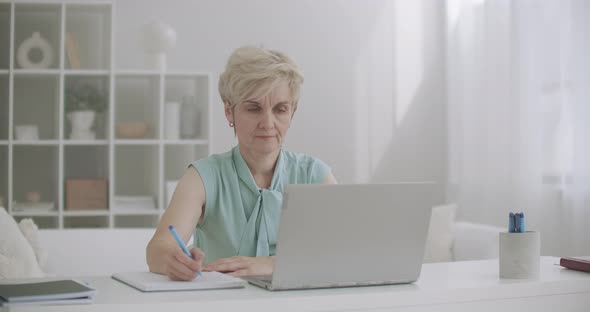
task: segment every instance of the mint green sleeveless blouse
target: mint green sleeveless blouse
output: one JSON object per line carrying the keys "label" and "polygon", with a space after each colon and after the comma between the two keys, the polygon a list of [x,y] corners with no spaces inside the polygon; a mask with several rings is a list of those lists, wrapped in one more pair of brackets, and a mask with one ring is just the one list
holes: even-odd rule
{"label": "mint green sleeveless blouse", "polygon": [[275,254],[275,250],[282,202],[282,194],[285,184],[316,184],[323,183],[331,170],[324,162],[318,159],[304,154],[291,152],[281,149],[272,179],[271,186],[267,189],[262,189],[258,187],[246,163],[241,154],[238,145],[228,152],[214,155],[197,161],[191,164],[199,173],[203,181],[206,197],[205,210],[202,222],[197,225],[194,237],[194,245],[204,251],[206,255],[205,264],[220,258],[235,256],[271,256]]}

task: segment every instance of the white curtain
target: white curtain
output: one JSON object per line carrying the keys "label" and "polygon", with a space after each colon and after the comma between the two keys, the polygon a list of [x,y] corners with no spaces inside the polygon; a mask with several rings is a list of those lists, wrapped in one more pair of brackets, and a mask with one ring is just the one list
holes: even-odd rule
{"label": "white curtain", "polygon": [[519,1],[497,0],[448,0],[446,14],[448,127],[449,131],[449,180],[448,197],[459,204],[459,218],[470,221],[506,226],[508,213],[512,211],[525,212],[528,230],[540,230],[542,238],[542,253],[546,255],[590,255],[590,0],[525,0]]}

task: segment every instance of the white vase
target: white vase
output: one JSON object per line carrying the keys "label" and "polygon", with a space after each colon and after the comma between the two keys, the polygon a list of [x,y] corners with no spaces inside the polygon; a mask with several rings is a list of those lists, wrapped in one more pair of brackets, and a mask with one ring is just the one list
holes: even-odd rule
{"label": "white vase", "polygon": [[177,35],[175,29],[169,25],[162,22],[156,21],[145,25],[144,30],[143,44],[146,52],[159,53],[165,52],[173,48],[176,43],[177,39]]}
{"label": "white vase", "polygon": [[16,140],[29,140],[33,141],[39,139],[39,133],[38,126],[36,125],[19,125],[15,126],[15,136]]}
{"label": "white vase", "polygon": [[163,72],[167,70],[167,58],[165,53],[147,53],[146,56],[146,62],[147,68]]}
{"label": "white vase", "polygon": [[171,181],[166,181],[166,206],[167,208],[170,204],[171,200],[176,188],[178,181],[174,180],[169,180]]}
{"label": "white vase", "polygon": [[184,96],[181,109],[180,134],[182,139],[194,139],[198,137],[198,128],[200,127],[199,120],[199,115],[198,108],[195,96]]}
{"label": "white vase", "polygon": [[155,21],[144,26],[143,39],[143,43],[146,53],[146,61],[148,68],[164,71],[167,69],[166,54],[169,50],[173,48],[176,43],[177,38],[176,31],[169,25],[162,22]]}
{"label": "white vase", "polygon": [[180,102],[167,102],[165,106],[165,122],[164,135],[167,140],[179,140],[179,132],[180,106]]}
{"label": "white vase", "polygon": [[67,114],[67,117],[71,124],[71,128],[70,139],[81,140],[94,140],[96,135],[94,131],[91,130],[95,118],[96,112],[89,110],[83,111],[74,111]]}

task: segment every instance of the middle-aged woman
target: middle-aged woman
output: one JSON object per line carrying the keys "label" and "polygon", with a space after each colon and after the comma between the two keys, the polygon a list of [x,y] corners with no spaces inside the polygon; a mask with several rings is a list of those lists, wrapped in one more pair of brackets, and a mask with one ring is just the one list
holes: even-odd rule
{"label": "middle-aged woman", "polygon": [[[259,275],[272,274],[274,266],[274,258],[279,222],[283,188],[287,184],[337,183],[329,167],[319,159],[306,155],[285,150],[282,146],[298,105],[303,76],[296,63],[286,55],[277,51],[251,47],[242,47],[233,52],[219,80],[219,90],[229,127],[233,128],[239,144],[227,152],[196,161],[190,165],[179,182],[170,204],[163,216],[157,229],[147,248],[147,261],[150,271],[167,275],[174,280],[190,280],[196,277],[200,270],[225,272],[234,276]],[[186,244],[194,231],[194,246],[190,251],[193,257],[188,257],[177,243],[168,228],[172,224]]]}

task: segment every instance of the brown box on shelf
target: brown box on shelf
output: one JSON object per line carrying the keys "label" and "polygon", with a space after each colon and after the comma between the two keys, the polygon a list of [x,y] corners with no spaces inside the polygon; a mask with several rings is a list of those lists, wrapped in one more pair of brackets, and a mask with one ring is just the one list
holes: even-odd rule
{"label": "brown box on shelf", "polygon": [[108,183],[107,179],[66,179],[66,203],[65,210],[91,210],[108,209]]}

